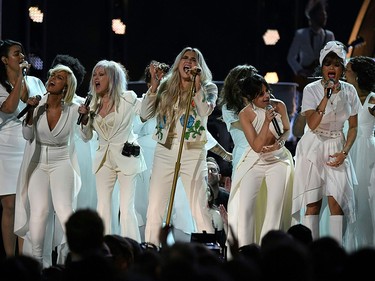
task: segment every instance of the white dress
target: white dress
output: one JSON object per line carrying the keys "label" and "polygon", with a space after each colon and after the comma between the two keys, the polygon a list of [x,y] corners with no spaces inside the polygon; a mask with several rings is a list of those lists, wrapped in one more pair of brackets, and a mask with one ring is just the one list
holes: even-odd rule
{"label": "white dress", "polygon": [[374,201],[375,185],[370,183],[371,172],[375,170],[374,164],[375,162],[375,139],[374,135],[375,125],[375,117],[371,115],[368,109],[375,105],[369,103],[370,98],[375,97],[375,93],[371,92],[367,97],[362,107],[358,113],[358,126],[357,137],[350,151],[350,155],[353,161],[358,183],[354,188],[357,205],[357,218],[355,230],[355,236],[359,247],[370,246],[375,246],[374,242],[374,232],[375,226],[372,222],[372,218],[375,218],[375,208]]}
{"label": "white dress", "polygon": [[242,155],[249,145],[243,131],[231,125],[234,123],[240,120],[238,116],[234,111],[230,110],[227,109],[227,105],[225,103],[222,107],[222,113],[223,121],[225,122],[227,129],[230,134],[233,141],[234,145],[232,153],[232,178],[233,178],[236,167]]}
{"label": "white dress", "polygon": [[[342,208],[348,223],[353,223],[355,220],[355,202],[354,198],[353,185],[356,181],[354,170],[350,157],[348,157],[343,164],[338,167],[331,167],[326,164],[329,160],[329,155],[342,151],[345,141],[345,137],[343,133],[343,126],[350,116],[357,114],[361,106],[356,90],[351,84],[345,82],[341,82],[341,91],[332,95],[326,107],[322,120],[317,129],[313,131],[308,129],[297,144],[295,158],[295,173],[293,187],[293,198],[292,215],[297,222],[301,222],[301,216],[306,205],[319,200],[326,196],[333,196]],[[320,79],[307,85],[304,90],[301,114],[308,110],[315,110],[324,96],[324,89]],[[349,243],[348,233],[346,233],[344,239],[344,244]]]}
{"label": "white dress", "polygon": [[[26,104],[20,100],[19,103],[18,108],[14,113],[8,114],[0,111],[0,177],[1,181],[0,188],[0,195],[12,194],[16,193],[17,180],[20,167],[22,161],[25,144],[26,143],[22,135],[22,120],[16,118],[19,112],[25,108]],[[46,91],[43,83],[38,77],[28,76],[25,79],[26,85],[30,96],[43,95]],[[7,98],[9,94],[4,87],[0,84],[0,106]]]}

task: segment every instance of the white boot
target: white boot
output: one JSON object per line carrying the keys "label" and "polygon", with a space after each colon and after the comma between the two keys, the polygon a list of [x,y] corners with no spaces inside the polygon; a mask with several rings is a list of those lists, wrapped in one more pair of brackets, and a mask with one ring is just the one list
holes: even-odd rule
{"label": "white boot", "polygon": [[343,237],[343,215],[332,215],[329,217],[330,227],[330,235],[337,240],[340,245],[342,245]]}
{"label": "white boot", "polygon": [[317,240],[315,239],[319,238],[319,215],[305,215],[304,218],[304,225],[310,229],[312,233],[312,236],[313,240]]}

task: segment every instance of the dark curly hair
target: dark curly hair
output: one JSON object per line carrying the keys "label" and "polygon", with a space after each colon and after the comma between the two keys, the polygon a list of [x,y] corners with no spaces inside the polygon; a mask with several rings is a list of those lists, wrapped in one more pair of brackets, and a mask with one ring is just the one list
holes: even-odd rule
{"label": "dark curly hair", "polygon": [[357,80],[359,88],[368,92],[375,91],[375,62],[372,58],[364,56],[358,56],[350,59],[349,63],[351,63],[351,66],[352,70],[356,73],[358,80]]}
{"label": "dark curly hair", "polygon": [[260,75],[256,73],[255,74],[240,80],[239,83],[241,90],[241,95],[249,101],[251,101],[258,97],[259,95],[262,91],[262,86],[264,85],[269,92],[271,93],[272,91],[270,86],[263,76]]}
{"label": "dark curly hair", "polygon": [[254,66],[245,64],[243,65],[239,65],[231,69],[224,81],[223,87],[220,92],[220,98],[219,96],[218,106],[221,107],[226,103],[227,109],[232,110],[238,114],[242,109],[244,105],[241,94],[241,89],[239,85],[239,81],[254,74],[258,72],[258,71]]}
{"label": "dark curly hair", "polygon": [[70,68],[73,72],[77,80],[77,88],[81,85],[84,79],[86,72],[85,68],[78,59],[69,55],[63,54],[59,54],[57,55],[56,55],[51,65],[51,69],[52,68],[58,64],[61,64],[66,66]]}

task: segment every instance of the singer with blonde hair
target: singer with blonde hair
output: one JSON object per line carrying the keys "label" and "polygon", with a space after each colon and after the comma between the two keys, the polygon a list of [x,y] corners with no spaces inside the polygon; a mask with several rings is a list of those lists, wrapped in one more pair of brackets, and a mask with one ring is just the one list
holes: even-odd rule
{"label": "singer with blonde hair", "polygon": [[[141,117],[144,121],[156,116],[156,127],[154,131],[153,138],[157,141],[153,163],[149,194],[149,201],[145,234],[145,240],[159,246],[160,242],[159,237],[160,230],[166,220],[167,208],[171,193],[174,176],[181,178],[198,232],[214,233],[208,205],[207,165],[206,160],[207,151],[205,145],[207,141],[207,125],[208,117],[213,111],[216,104],[218,91],[217,87],[212,81],[212,75],[201,52],[197,48],[186,47],[178,54],[170,71],[161,81],[152,71],[151,85],[142,102]],[[181,155],[180,168],[178,172],[176,166],[178,159],[181,137],[184,141]],[[188,116],[184,116],[190,102],[191,107]],[[185,118],[189,118],[185,131],[183,131]]]}
{"label": "singer with blonde hair", "polygon": [[46,86],[47,92],[40,101],[36,98],[29,98],[27,102],[31,106],[22,125],[22,133],[27,142],[19,176],[17,188],[15,226],[15,233],[25,239],[24,254],[31,255],[46,267],[52,266],[52,250],[59,246],[58,263],[64,264],[67,252],[65,233],[65,223],[73,212],[75,208],[75,200],[81,184],[78,163],[75,151],[74,139],[79,132],[76,122],[78,115],[78,105],[73,102],[77,84],[76,79],[71,69],[63,65],[58,65],[49,71],[49,76]]}

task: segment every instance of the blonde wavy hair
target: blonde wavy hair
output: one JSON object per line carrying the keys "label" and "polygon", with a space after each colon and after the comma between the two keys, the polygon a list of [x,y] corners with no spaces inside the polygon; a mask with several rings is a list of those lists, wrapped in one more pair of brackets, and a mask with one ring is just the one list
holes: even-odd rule
{"label": "blonde wavy hair", "polygon": [[[182,89],[181,76],[179,70],[179,63],[186,52],[191,51],[196,54],[198,66],[201,68],[200,77],[202,86],[212,81],[212,74],[206,63],[206,62],[201,52],[197,48],[185,47],[177,56],[171,68],[168,73],[162,81],[158,89],[158,93],[156,105],[156,116],[159,122],[164,120],[165,116],[167,123],[171,123],[185,111],[189,96],[190,89]],[[178,101],[176,112],[174,107]]]}

